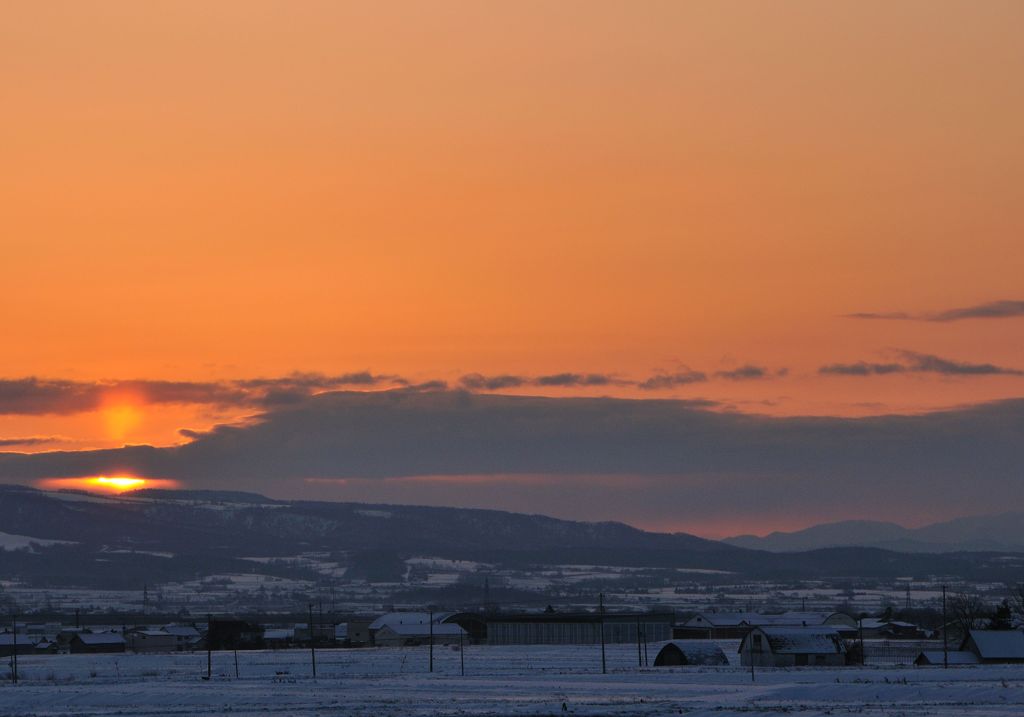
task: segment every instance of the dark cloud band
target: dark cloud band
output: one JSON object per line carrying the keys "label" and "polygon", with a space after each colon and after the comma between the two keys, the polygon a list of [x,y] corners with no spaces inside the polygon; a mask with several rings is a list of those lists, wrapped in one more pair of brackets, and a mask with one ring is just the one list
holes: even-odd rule
{"label": "dark cloud band", "polygon": [[1002,300],[961,308],[957,308],[931,313],[884,312],[880,313],[862,312],[847,314],[848,318],[875,320],[904,320],[938,322],[952,322],[971,319],[999,319],[1014,318],[1024,316],[1024,301],[1016,300]]}
{"label": "dark cloud band", "polygon": [[933,355],[907,351],[898,351],[899,361],[876,363],[861,361],[850,363],[839,363],[826,365],[819,368],[819,373],[823,375],[860,376],[885,375],[907,373],[928,373],[952,376],[981,376],[1002,375],[1017,376],[1024,375],[1024,371],[1014,368],[1003,367],[989,363],[973,363],[956,361]]}

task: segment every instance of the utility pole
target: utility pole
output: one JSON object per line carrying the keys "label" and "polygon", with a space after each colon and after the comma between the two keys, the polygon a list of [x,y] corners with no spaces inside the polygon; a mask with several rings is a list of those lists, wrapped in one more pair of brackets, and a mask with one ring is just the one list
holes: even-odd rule
{"label": "utility pole", "polygon": [[18,679],[17,654],[17,624],[16,613],[12,612],[11,616],[12,628],[12,654],[11,658],[12,676],[12,683],[17,685]]}
{"label": "utility pole", "polygon": [[753,683],[755,680],[755,665],[753,647],[753,630],[757,628],[752,628],[747,634],[749,660],[750,658],[751,677]]}
{"label": "utility pole", "polygon": [[859,638],[860,646],[860,662],[863,667],[865,663],[865,651],[863,631],[863,615],[860,615],[858,619]]}
{"label": "utility pole", "polygon": [[948,669],[948,641],[947,637],[948,629],[946,590],[946,586],[942,585],[942,604],[943,626],[942,625],[943,637],[944,669]]}
{"label": "utility pole", "polygon": [[308,603],[308,611],[310,634],[310,647],[311,655],[312,675],[315,680],[316,676],[316,661],[314,637],[313,618],[313,603]]}
{"label": "utility pole", "polygon": [[208,613],[208,620],[206,641],[207,647],[207,680],[211,679],[212,673],[212,644],[211,640],[212,636],[212,632],[211,628],[212,622],[212,616]]}
{"label": "utility pole", "polygon": [[605,627],[604,618],[605,611],[604,604],[604,598],[603,593],[599,593],[599,623],[600,633],[601,653],[602,675],[607,673],[606,665]]}
{"label": "utility pole", "polygon": [[433,650],[434,645],[433,630],[433,611],[431,608],[429,612],[429,624],[428,628],[429,640],[429,672],[432,673],[434,665]]}
{"label": "utility pole", "polygon": [[643,667],[642,653],[641,644],[641,626],[639,614],[636,619],[636,638],[637,642],[638,662],[638,667]]}

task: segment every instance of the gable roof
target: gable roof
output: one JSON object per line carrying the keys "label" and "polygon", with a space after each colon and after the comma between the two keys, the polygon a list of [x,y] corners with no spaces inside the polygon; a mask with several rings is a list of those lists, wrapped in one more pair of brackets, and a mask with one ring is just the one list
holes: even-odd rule
{"label": "gable roof", "polygon": [[746,625],[759,624],[762,616],[756,613],[746,612],[727,613],[725,612],[719,613],[710,612],[706,613],[700,613],[683,624],[689,627],[694,626],[701,626],[705,624],[716,627],[735,627],[746,624]]}
{"label": "gable roof", "polygon": [[983,659],[1024,659],[1024,632],[1017,630],[971,630],[962,650],[966,648],[968,643],[973,642],[977,649],[978,655]]}
{"label": "gable roof", "polygon": [[765,626],[754,628],[742,642],[738,651],[742,653],[745,649],[749,649],[748,642],[753,634],[760,633],[764,635],[773,653],[778,654],[838,654],[846,652],[846,648],[839,635],[838,631],[830,627],[793,627]]}

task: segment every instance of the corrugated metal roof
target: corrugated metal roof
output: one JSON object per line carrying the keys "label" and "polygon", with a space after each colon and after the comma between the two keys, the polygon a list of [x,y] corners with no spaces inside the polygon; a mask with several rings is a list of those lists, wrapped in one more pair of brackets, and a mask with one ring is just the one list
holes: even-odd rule
{"label": "corrugated metal roof", "polygon": [[748,643],[752,635],[759,633],[764,635],[773,653],[778,654],[837,654],[846,652],[845,645],[840,638],[838,631],[829,627],[792,627],[767,626],[755,628],[743,641],[738,651],[742,652],[749,649]]}

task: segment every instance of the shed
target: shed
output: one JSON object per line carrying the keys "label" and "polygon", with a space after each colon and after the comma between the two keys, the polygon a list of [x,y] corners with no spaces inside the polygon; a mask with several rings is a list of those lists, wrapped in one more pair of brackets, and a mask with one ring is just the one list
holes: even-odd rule
{"label": "shed", "polygon": [[718,644],[710,640],[673,640],[664,644],[658,652],[654,662],[655,667],[668,666],[722,665],[728,665],[728,659],[724,652]]}
{"label": "shed", "polygon": [[960,650],[969,651],[975,654],[981,663],[1024,663],[1024,631],[1018,630],[970,630],[960,647]]}
{"label": "shed", "polygon": [[816,627],[765,626],[752,629],[742,641],[739,650],[742,665],[747,666],[753,665],[765,667],[816,666],[844,666],[846,661],[846,646],[835,628],[822,626]]}

